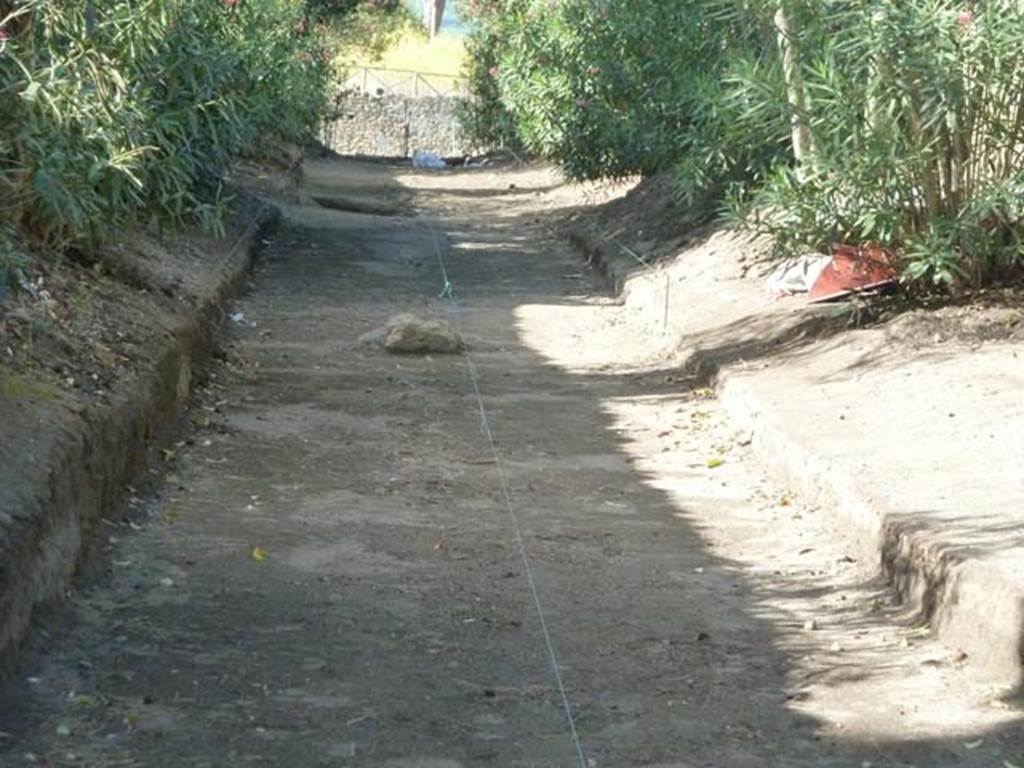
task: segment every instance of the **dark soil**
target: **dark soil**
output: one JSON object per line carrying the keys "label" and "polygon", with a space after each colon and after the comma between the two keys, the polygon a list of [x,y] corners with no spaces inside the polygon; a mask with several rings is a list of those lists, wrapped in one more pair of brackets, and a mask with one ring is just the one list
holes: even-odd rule
{"label": "dark soil", "polygon": [[886,331],[894,341],[913,347],[938,346],[952,344],[976,346],[991,342],[1024,342],[1024,285],[984,289],[958,300],[934,300],[899,313],[887,324]]}
{"label": "dark soil", "polygon": [[141,372],[151,369],[153,350],[175,316],[200,303],[217,276],[220,266],[211,262],[211,254],[223,253],[248,229],[263,203],[242,192],[226,225],[223,239],[196,232],[138,232],[88,255],[76,252],[42,255],[29,251],[16,282],[21,286],[8,293],[0,309],[0,391],[11,397],[42,392],[63,392],[81,405],[108,402],[113,389],[126,386]]}

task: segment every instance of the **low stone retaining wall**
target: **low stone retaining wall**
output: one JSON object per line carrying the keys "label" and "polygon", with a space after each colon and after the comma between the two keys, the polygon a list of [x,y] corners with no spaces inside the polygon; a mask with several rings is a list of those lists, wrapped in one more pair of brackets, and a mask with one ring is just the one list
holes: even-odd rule
{"label": "low stone retaining wall", "polygon": [[397,158],[412,157],[416,151],[431,152],[445,158],[458,157],[474,154],[477,150],[461,134],[456,114],[459,98],[454,96],[417,97],[392,95],[353,94],[344,98],[335,117],[326,124],[321,137],[325,146],[339,154]]}

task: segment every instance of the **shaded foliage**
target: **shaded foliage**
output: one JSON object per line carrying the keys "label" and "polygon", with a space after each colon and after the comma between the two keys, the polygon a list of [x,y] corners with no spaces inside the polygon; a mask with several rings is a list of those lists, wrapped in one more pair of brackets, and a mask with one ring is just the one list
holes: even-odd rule
{"label": "shaded foliage", "polygon": [[675,167],[680,198],[690,204],[716,199],[749,224],[774,234],[780,254],[828,247],[832,242],[881,243],[903,258],[906,279],[948,286],[976,283],[1020,269],[1024,254],[1024,7],[1015,0],[623,0],[473,0],[466,9],[474,24],[465,126],[478,140],[522,144],[528,151],[553,160],[573,179],[617,177]]}
{"label": "shaded foliage", "polygon": [[225,206],[220,181],[226,165],[238,154],[258,154],[277,141],[301,141],[312,134],[322,108],[327,77],[326,54],[316,30],[305,23],[303,4],[292,0],[222,0],[202,3],[185,0],[23,0],[6,3],[0,26],[4,39],[0,65],[0,211],[3,218],[18,225],[37,245],[89,247],[142,218],[168,225],[196,221],[217,231]]}
{"label": "shaded foliage", "polygon": [[571,178],[617,177],[651,172],[672,164],[693,140],[692,129],[701,119],[702,94],[716,88],[732,49],[754,43],[743,31],[718,15],[706,13],[700,4],[646,0],[594,3],[587,0],[508,2],[495,0],[470,4],[468,11],[475,24],[471,45],[474,58],[469,74],[473,108],[478,121],[472,130],[484,138],[489,131],[515,135],[528,150],[555,159]]}

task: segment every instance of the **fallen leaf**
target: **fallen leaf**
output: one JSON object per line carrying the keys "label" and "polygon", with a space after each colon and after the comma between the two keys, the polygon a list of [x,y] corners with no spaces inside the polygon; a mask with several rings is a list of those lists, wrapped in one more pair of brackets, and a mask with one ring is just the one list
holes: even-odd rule
{"label": "fallen leaf", "polygon": [[969,742],[965,742],[963,745],[965,749],[969,750],[973,750],[979,748],[984,742],[983,738],[975,741]]}
{"label": "fallen leaf", "polygon": [[710,469],[714,469],[719,467],[723,465],[724,461],[719,458],[711,458],[706,462],[706,466]]}
{"label": "fallen leaf", "polygon": [[264,561],[267,556],[267,552],[262,548],[258,546],[255,546],[252,551],[251,555],[253,560],[260,562]]}

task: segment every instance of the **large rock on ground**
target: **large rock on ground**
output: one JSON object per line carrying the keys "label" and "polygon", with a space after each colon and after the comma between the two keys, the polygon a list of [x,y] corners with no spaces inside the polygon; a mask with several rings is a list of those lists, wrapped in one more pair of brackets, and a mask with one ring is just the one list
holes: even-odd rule
{"label": "large rock on ground", "polygon": [[388,352],[394,354],[450,354],[459,352],[463,345],[457,332],[448,321],[436,319],[424,319],[411,314],[401,314],[390,319],[385,327],[364,336],[360,341],[365,344],[380,344]]}

